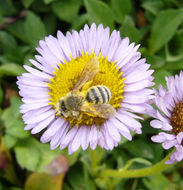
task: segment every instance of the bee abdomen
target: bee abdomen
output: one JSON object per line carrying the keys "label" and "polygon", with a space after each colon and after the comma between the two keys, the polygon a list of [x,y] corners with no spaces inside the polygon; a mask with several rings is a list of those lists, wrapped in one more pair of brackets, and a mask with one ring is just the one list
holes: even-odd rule
{"label": "bee abdomen", "polygon": [[86,96],[87,101],[92,103],[99,104],[103,104],[109,102],[109,101],[111,98],[111,92],[108,87],[99,85],[95,86],[94,86],[89,89]]}

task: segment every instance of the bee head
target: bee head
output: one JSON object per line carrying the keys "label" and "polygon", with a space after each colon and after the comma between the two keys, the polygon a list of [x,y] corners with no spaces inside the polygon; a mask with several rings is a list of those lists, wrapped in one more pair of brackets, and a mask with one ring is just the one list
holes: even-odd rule
{"label": "bee head", "polygon": [[63,117],[67,117],[68,115],[68,111],[65,106],[64,100],[62,99],[60,100],[59,101],[55,106],[55,115],[58,114]]}

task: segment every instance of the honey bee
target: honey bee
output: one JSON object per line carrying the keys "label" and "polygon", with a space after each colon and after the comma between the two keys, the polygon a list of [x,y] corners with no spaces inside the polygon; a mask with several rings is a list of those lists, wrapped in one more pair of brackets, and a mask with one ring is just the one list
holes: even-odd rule
{"label": "honey bee", "polygon": [[71,91],[59,100],[55,107],[56,112],[55,110],[56,115],[60,115],[66,118],[70,116],[77,118],[79,121],[81,118],[81,112],[84,112],[93,115],[93,116],[102,118],[107,119],[115,115],[116,111],[113,107],[113,106],[108,103],[110,100],[112,96],[111,92],[109,88],[103,85],[99,85],[93,86],[92,87],[88,89],[86,94],[81,91],[82,87],[88,82],[92,80],[99,71],[99,62],[97,57],[96,56],[92,58],[86,63],[86,64],[78,80]]}

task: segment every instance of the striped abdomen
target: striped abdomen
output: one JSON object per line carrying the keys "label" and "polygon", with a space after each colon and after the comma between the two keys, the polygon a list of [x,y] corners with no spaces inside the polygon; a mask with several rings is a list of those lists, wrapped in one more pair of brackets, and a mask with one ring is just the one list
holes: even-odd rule
{"label": "striped abdomen", "polygon": [[98,104],[103,104],[108,103],[111,98],[111,92],[108,87],[100,85],[96,85],[98,86],[94,86],[90,88],[89,89],[86,96],[86,100],[91,103]]}

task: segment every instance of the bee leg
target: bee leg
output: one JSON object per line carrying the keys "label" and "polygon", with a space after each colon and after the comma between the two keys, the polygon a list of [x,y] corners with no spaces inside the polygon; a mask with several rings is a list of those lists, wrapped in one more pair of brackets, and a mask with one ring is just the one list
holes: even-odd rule
{"label": "bee leg", "polygon": [[71,112],[71,116],[74,117],[75,117],[73,112]]}
{"label": "bee leg", "polygon": [[55,118],[56,120],[58,117],[56,114],[58,114],[58,112],[55,112]]}
{"label": "bee leg", "polygon": [[77,117],[78,120],[81,120],[82,116],[80,112],[79,113]]}

